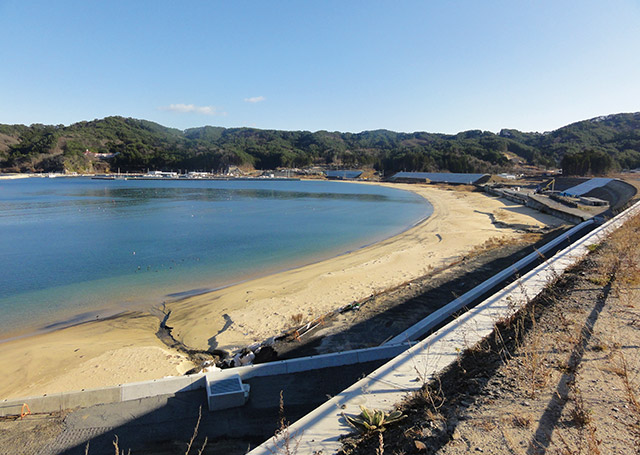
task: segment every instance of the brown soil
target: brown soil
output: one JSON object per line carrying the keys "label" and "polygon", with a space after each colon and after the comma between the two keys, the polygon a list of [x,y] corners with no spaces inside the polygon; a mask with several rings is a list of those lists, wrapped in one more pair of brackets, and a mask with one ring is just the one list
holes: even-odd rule
{"label": "brown soil", "polygon": [[628,224],[610,241],[578,266],[563,276],[512,320],[504,323],[492,337],[461,356],[460,360],[401,407],[407,417],[400,425],[390,428],[381,437],[377,434],[345,441],[344,454],[433,454],[452,455],[474,453],[507,454],[639,454],[640,449],[640,306],[638,293],[640,252],[636,245],[640,219]]}
{"label": "brown soil", "polygon": [[3,152],[8,150],[10,146],[19,143],[19,140],[15,137],[0,133],[0,152]]}
{"label": "brown soil", "polygon": [[53,414],[27,415],[23,420],[19,417],[15,418],[4,418],[0,419],[0,454],[39,454],[63,429],[64,425],[63,421],[64,415],[58,413]]}

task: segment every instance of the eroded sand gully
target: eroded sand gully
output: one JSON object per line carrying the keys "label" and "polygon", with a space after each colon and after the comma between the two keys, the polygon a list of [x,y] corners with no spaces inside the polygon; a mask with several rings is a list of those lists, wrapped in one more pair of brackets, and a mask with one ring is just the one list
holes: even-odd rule
{"label": "eroded sand gully", "polygon": [[[292,315],[302,314],[305,320],[313,318],[382,290],[424,275],[430,268],[443,266],[494,237],[516,238],[522,234],[515,230],[494,225],[489,214],[499,221],[520,226],[538,227],[561,225],[561,220],[482,193],[455,191],[423,185],[392,185],[397,188],[414,191],[428,199],[434,207],[434,214],[421,224],[397,236],[360,250],[328,260],[254,280],[170,304],[171,313],[168,324],[173,327],[173,335],[189,347],[203,349],[215,348],[231,350],[277,335],[292,325]],[[3,370],[0,386],[0,399],[104,386],[180,374],[190,368],[190,362],[181,354],[170,350],[155,335],[159,322],[156,316],[131,312],[111,319],[83,324],[49,333],[3,343],[0,354]]]}

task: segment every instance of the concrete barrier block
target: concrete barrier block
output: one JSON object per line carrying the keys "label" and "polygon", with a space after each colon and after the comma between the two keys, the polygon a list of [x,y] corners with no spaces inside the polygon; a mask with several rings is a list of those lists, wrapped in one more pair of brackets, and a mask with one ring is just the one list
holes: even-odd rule
{"label": "concrete barrier block", "polygon": [[277,361],[262,364],[252,365],[238,368],[238,373],[242,379],[248,379],[254,377],[259,377],[286,374],[287,370],[286,361]]}
{"label": "concrete barrier block", "polygon": [[124,384],[120,385],[122,401],[128,401],[148,397],[160,395],[174,394],[182,391],[186,391],[191,389],[193,383],[199,381],[199,377],[194,378],[187,376],[173,377],[135,383]]}
{"label": "concrete barrier block", "polygon": [[8,416],[13,415],[20,415],[22,406],[22,403],[17,402],[10,400],[4,400],[0,402],[0,417]]}
{"label": "concrete barrier block", "polygon": [[206,388],[206,374],[202,373],[197,373],[199,374],[190,375],[186,376],[191,379],[191,383],[187,388],[186,390],[197,390]]}
{"label": "concrete barrier block", "polygon": [[11,399],[0,401],[0,416],[7,416],[20,415],[24,404],[28,404],[28,409],[32,412],[44,412],[40,409],[44,409],[42,397],[39,396],[35,397],[29,397],[17,399]]}
{"label": "concrete barrier block", "polygon": [[327,354],[314,357],[313,362],[314,368],[321,366],[325,368],[336,367],[348,364],[354,364],[358,362],[358,355],[357,351],[346,351],[335,354]]}
{"label": "concrete barrier block", "polygon": [[93,389],[89,390],[63,393],[60,397],[60,409],[69,409],[93,406],[93,405],[111,403],[117,402],[121,401],[121,391],[119,386],[112,387],[107,387],[99,389]]}
{"label": "concrete barrier block", "polygon": [[363,363],[372,361],[379,360],[389,359],[396,356],[400,354],[408,349],[407,345],[399,344],[401,345],[396,345],[384,346],[377,348],[368,349],[360,350],[356,351],[357,359],[358,363]]}
{"label": "concrete barrier block", "polygon": [[56,393],[54,394],[49,394],[41,396],[28,398],[24,401],[29,407],[32,413],[43,413],[54,412],[62,410],[61,404],[62,400],[62,393]]}
{"label": "concrete barrier block", "polygon": [[313,364],[315,357],[310,357],[308,358],[293,359],[285,361],[286,373],[293,373],[305,371],[309,370]]}
{"label": "concrete barrier block", "polygon": [[350,351],[341,353],[322,355],[305,358],[287,360],[286,363],[287,373],[293,373],[311,370],[321,368],[328,368],[341,366],[347,364],[357,363],[358,359],[356,351]]}

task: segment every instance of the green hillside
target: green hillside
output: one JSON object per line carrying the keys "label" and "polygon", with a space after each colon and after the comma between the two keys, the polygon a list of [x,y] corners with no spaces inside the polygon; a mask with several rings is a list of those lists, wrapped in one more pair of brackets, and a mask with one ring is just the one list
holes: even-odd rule
{"label": "green hillside", "polygon": [[[601,174],[615,169],[640,167],[640,113],[612,115],[578,122],[548,133],[528,133],[505,129],[498,134],[473,130],[450,135],[421,132],[403,133],[381,130],[357,133],[262,130],[251,128],[226,128],[209,126],[181,131],[143,120],[119,117],[112,117],[69,125],[0,125],[0,170],[4,172],[105,171],[120,169],[124,171],[167,170],[223,170],[232,165],[256,169],[318,165],[341,167],[372,167],[387,174],[401,170],[416,171],[487,172],[515,170],[523,164],[545,167],[565,167],[565,173],[584,174]],[[101,160],[85,154],[86,150],[97,153],[117,154],[113,159]]]}

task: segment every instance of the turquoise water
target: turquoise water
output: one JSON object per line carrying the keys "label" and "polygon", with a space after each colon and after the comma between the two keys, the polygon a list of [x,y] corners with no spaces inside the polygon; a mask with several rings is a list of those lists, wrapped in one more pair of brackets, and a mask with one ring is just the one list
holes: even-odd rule
{"label": "turquoise water", "polygon": [[292,181],[106,181],[78,178],[30,179],[0,180],[0,337],[11,332],[39,328],[62,321],[83,320],[127,308],[141,308],[334,256],[394,235],[430,215],[433,208],[423,199],[413,193],[385,187],[334,182]]}

